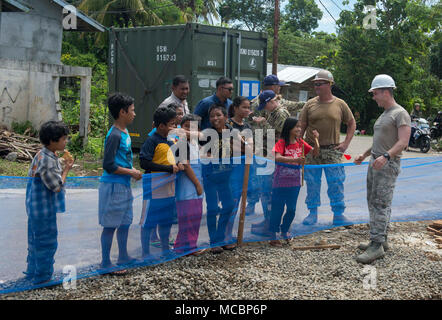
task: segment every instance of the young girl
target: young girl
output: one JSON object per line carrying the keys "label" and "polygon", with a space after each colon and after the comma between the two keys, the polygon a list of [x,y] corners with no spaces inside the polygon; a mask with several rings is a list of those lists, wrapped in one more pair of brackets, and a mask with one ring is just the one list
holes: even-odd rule
{"label": "young girl", "polygon": [[251,129],[251,126],[243,120],[250,115],[251,111],[250,101],[246,97],[240,96],[234,99],[232,104],[229,108],[228,113],[229,118],[226,122],[230,125],[235,129],[241,131],[245,129]]}
{"label": "young girl", "polygon": [[[235,205],[232,194],[230,179],[232,172],[232,168],[231,163],[227,164],[222,163],[222,158],[232,158],[234,146],[232,137],[227,141],[222,140],[222,131],[226,129],[232,131],[232,127],[226,123],[227,119],[227,111],[222,105],[212,105],[209,110],[209,118],[212,130],[215,130],[218,136],[213,138],[218,138],[218,159],[208,164],[203,164],[203,183],[206,196],[207,212],[207,223],[212,253],[222,253],[223,249],[230,250],[230,246],[219,247],[226,242],[225,241],[227,226]],[[208,138],[199,140],[201,145],[205,145],[211,141],[210,131],[206,129],[201,133]],[[230,149],[228,153],[226,144],[230,143]],[[209,150],[208,157],[214,157]],[[218,202],[221,202],[222,209],[218,207]]]}
{"label": "young girl", "polygon": [[[293,168],[293,165],[300,165],[304,164],[306,155],[313,150],[315,156],[319,155],[319,146],[316,139],[315,147],[314,149],[301,138],[301,125],[295,117],[290,117],[286,119],[282,129],[281,138],[276,144],[274,148],[276,162],[291,165],[277,165],[273,182],[272,197],[272,208],[270,220],[270,231],[272,239],[276,239],[276,233],[281,231],[281,239],[289,239],[289,228],[295,216],[296,205],[301,183],[300,178],[301,174],[299,166]],[[279,240],[271,240],[270,245],[281,247],[282,245]],[[285,205],[287,209],[281,225],[281,221]],[[313,130],[314,137],[319,138],[319,133],[315,130]]]}

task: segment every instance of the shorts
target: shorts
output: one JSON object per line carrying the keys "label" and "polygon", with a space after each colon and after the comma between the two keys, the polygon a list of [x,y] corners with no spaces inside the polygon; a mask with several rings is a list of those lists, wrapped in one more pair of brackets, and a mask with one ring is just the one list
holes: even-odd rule
{"label": "shorts", "polygon": [[147,213],[145,217],[145,220],[141,223],[144,228],[154,228],[158,225],[165,226],[173,224],[176,210],[176,206],[175,197],[168,197],[170,198],[154,199],[149,200],[149,204],[147,207]]}
{"label": "shorts", "polygon": [[120,183],[100,182],[99,189],[99,224],[105,228],[117,228],[121,226],[132,224],[133,214],[133,209],[132,205],[133,199],[131,187]]}

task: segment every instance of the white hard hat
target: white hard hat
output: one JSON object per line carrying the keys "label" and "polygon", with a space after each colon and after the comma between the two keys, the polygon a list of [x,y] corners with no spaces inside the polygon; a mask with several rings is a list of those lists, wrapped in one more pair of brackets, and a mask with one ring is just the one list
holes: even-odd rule
{"label": "white hard hat", "polygon": [[367,91],[370,92],[371,92],[375,89],[382,88],[391,88],[395,89],[396,88],[395,83],[392,77],[388,75],[384,74],[380,74],[375,76],[371,84],[371,88]]}

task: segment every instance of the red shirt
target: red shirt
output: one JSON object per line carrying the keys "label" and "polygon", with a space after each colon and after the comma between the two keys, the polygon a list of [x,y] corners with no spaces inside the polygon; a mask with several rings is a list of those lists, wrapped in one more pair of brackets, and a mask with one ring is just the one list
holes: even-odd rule
{"label": "red shirt", "polygon": [[[300,186],[300,171],[298,165],[290,164],[286,164],[282,165],[277,165],[273,182],[273,188],[289,187]],[[304,144],[304,155],[307,155],[313,148],[303,140],[299,138],[296,143],[292,144],[286,145],[284,139],[280,139],[275,145],[273,149],[274,153],[279,153],[283,156],[291,157],[296,159],[302,157],[302,147]],[[295,165],[298,168],[294,168]]]}

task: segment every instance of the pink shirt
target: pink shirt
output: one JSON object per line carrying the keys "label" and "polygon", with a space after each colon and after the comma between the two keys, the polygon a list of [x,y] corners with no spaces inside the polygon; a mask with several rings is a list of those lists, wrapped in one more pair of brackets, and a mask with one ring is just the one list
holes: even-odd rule
{"label": "pink shirt", "polygon": [[[300,186],[300,166],[292,164],[285,164],[283,165],[277,165],[273,182],[273,188],[289,187]],[[296,143],[292,144],[286,145],[284,139],[280,139],[275,145],[272,151],[279,153],[283,156],[291,157],[296,159],[302,157],[302,145],[304,145],[304,155],[307,155],[313,148],[303,140],[299,139]],[[291,167],[285,166],[287,165]]]}

